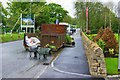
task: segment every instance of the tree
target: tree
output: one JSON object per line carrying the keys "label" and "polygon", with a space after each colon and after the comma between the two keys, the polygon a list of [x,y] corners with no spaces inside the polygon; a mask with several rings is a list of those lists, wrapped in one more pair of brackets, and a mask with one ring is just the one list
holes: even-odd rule
{"label": "tree", "polygon": [[68,12],[61,7],[61,5],[53,3],[49,3],[51,4],[48,4],[50,11],[50,22],[54,22],[55,24],[56,19],[59,19],[59,22],[62,22],[64,17],[66,16]]}
{"label": "tree", "polygon": [[67,15],[63,18],[63,22],[66,22],[70,24],[76,25],[77,23],[76,19],[77,20],[78,19],[74,18],[70,17],[72,16]]}
{"label": "tree", "polygon": [[75,3],[76,15],[77,21],[77,25],[81,27],[81,26],[84,27],[85,27],[85,3],[83,2],[77,2]]}
{"label": "tree", "polygon": [[1,2],[0,3],[0,23],[1,23],[5,26],[6,26],[6,22],[7,14],[8,14],[6,10],[3,6]]}
{"label": "tree", "polygon": [[71,22],[72,18],[68,15],[66,15],[63,20],[63,22],[66,22],[71,24]]}
{"label": "tree", "polygon": [[115,13],[111,12],[113,11],[111,10],[107,7],[102,4],[103,3],[97,2],[85,2],[87,3],[83,2],[79,2],[79,1],[75,3],[76,15],[77,20],[79,21],[77,25],[82,26],[85,30],[86,22],[86,9],[85,11],[86,7],[87,6],[88,6],[89,16],[89,25],[91,33],[97,33],[100,28],[101,27],[106,28],[104,27],[111,26],[112,29],[114,29],[114,32],[117,28],[116,27],[118,24],[118,22],[114,22],[118,19],[116,18],[115,17]]}
{"label": "tree", "polygon": [[[39,12],[43,12],[43,9],[42,9],[45,4],[45,2],[9,2],[11,3],[7,3],[8,5],[7,9],[11,12],[9,12],[11,16],[10,20],[12,21],[10,25],[10,27],[14,25],[19,17],[20,17],[21,14],[35,14],[35,15],[36,23],[35,21],[36,26],[35,24],[36,27],[39,26],[40,21],[39,23],[40,14],[42,14]],[[19,24],[20,26],[20,21]]]}
{"label": "tree", "polygon": [[[63,21],[63,19],[67,14],[68,12],[61,7],[62,6],[54,3],[46,4],[46,2],[26,2],[20,1],[22,2],[11,2],[6,4],[8,4],[7,11],[8,9],[11,16],[12,17],[8,20],[12,21],[10,23],[10,27],[12,27],[15,23],[19,17],[21,13],[22,14],[35,14],[35,22],[36,20],[35,24],[36,28],[42,24],[43,23],[55,23],[55,21],[58,17],[59,21]],[[18,25],[19,27],[20,23],[20,21]]]}

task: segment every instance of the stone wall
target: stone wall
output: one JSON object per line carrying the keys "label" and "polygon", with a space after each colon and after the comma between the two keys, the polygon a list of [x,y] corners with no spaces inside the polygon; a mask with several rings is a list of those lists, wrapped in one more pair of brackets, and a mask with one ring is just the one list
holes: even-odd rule
{"label": "stone wall", "polygon": [[88,39],[88,38],[81,30],[82,40],[83,38],[83,43],[85,51],[89,66],[90,73],[92,76],[101,77],[105,77],[107,75],[106,71],[106,67],[104,57],[103,50],[94,42]]}

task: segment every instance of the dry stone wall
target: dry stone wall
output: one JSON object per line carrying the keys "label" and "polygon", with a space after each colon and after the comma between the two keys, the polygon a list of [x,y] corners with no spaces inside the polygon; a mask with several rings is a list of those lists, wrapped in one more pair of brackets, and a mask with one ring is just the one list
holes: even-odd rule
{"label": "dry stone wall", "polygon": [[99,77],[97,76],[101,77],[105,77],[107,75],[106,71],[106,67],[104,57],[103,50],[94,42],[88,39],[88,38],[81,30],[82,40],[83,38],[83,43],[85,50],[86,56],[88,61],[90,73],[92,76],[96,76]]}

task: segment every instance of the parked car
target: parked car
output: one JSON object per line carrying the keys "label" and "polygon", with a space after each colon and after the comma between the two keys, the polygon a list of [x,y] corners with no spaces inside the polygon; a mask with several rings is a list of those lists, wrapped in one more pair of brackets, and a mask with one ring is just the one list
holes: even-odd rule
{"label": "parked car", "polygon": [[72,28],[69,30],[73,33],[72,34],[76,32],[76,29],[74,28]]}

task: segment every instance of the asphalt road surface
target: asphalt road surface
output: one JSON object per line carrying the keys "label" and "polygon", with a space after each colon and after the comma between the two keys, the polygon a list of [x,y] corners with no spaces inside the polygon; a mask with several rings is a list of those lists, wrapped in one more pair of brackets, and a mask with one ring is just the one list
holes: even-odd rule
{"label": "asphalt road surface", "polygon": [[[0,54],[1,55],[3,56],[0,56],[1,62],[0,62],[2,65],[2,78],[36,78],[36,76],[47,66],[43,65],[44,59],[38,60],[40,59],[35,59],[31,58],[30,60],[29,55],[27,51],[26,52],[22,44],[23,41],[21,40],[17,41],[4,43],[1,43],[0,46],[1,53]],[[0,71],[1,73],[1,68]]]}
{"label": "asphalt road surface", "polygon": [[[81,38],[79,30],[76,31],[78,32],[73,35],[72,36],[74,37],[76,45],[74,46],[76,47],[67,47],[62,50],[60,54],[56,59],[57,60],[54,60],[52,65],[46,69],[42,75],[40,75],[40,78],[82,78],[90,80],[95,80],[97,79],[92,77],[91,78],[90,74],[87,60],[85,54],[82,42],[82,38]],[[96,80],[104,80],[103,78],[99,78],[99,79]]]}
{"label": "asphalt road surface", "polygon": [[[90,75],[90,74],[87,61],[84,50],[82,42],[82,39],[79,33],[79,29],[73,36],[75,40],[76,45],[74,46],[76,47],[67,47],[62,50],[58,56],[52,63],[52,64],[48,66],[42,64],[46,61],[43,59],[42,60],[36,59],[29,59],[29,56],[27,50],[26,52],[22,44],[22,40],[12,42],[2,43],[0,45],[0,49],[3,51],[0,54],[1,55],[0,58],[2,62],[0,62],[2,65],[2,77],[5,78],[85,78],[89,80],[96,80],[97,78],[92,78]],[[101,78],[99,79],[97,79],[98,80],[105,80]],[[48,60],[49,60],[53,57],[49,57]]]}

